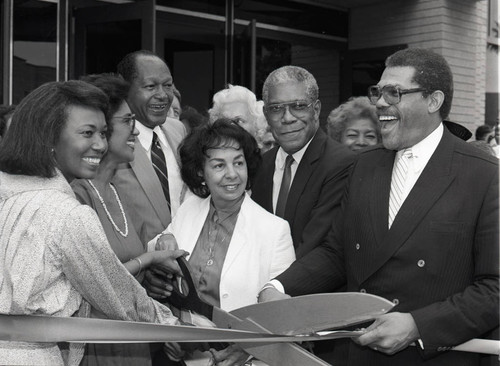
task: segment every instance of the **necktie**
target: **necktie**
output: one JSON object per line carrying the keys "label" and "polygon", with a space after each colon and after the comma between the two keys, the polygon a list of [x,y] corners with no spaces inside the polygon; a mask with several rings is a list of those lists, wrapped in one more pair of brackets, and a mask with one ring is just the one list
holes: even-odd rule
{"label": "necktie", "polygon": [[151,159],[153,167],[158,177],[162,187],[166,200],[170,204],[169,188],[168,179],[168,173],[164,154],[161,147],[157,134],[153,131],[153,137],[151,151]]}
{"label": "necktie", "polygon": [[389,228],[390,228],[404,200],[404,193],[405,183],[407,176],[409,164],[409,160],[412,156],[412,152],[411,149],[406,149],[400,157],[395,166],[392,173],[391,186],[389,202]]}
{"label": "necktie", "polygon": [[294,161],[292,154],[286,157],[284,171],[277,202],[275,215],[282,217],[284,217],[285,209],[291,181],[291,166]]}

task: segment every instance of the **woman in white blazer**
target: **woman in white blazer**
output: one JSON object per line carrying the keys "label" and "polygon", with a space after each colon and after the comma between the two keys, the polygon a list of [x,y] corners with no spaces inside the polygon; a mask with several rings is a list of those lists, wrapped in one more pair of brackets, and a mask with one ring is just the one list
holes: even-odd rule
{"label": "woman in white blazer", "polygon": [[[183,203],[164,234],[170,233],[174,235],[180,248],[191,253],[188,258],[195,283],[202,298],[206,301],[227,311],[257,303],[257,295],[264,284],[285,270],[296,259],[288,222],[268,212],[253,201],[247,193],[261,160],[256,141],[250,134],[231,120],[222,118],[210,125],[206,125],[190,133],[180,147],[181,173],[184,181],[196,196],[191,197]],[[228,354],[223,352],[212,351],[215,362],[219,362]],[[232,353],[236,364],[240,364]],[[160,236],[159,243],[163,242]]]}

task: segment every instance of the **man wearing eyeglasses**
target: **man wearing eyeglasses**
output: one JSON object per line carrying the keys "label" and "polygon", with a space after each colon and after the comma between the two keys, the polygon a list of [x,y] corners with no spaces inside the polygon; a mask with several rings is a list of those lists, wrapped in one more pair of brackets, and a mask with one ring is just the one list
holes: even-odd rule
{"label": "man wearing eyeglasses", "polygon": [[[274,281],[277,287],[283,286],[286,293],[292,295],[332,291],[346,283],[348,291],[359,291],[382,296],[396,304],[391,313],[378,317],[372,325],[366,325],[366,333],[348,344],[348,350],[337,364],[362,365],[479,365],[479,354],[449,351],[451,347],[475,338],[480,338],[499,325],[498,160],[484,154],[450,133],[442,123],[450,111],[453,94],[453,80],[450,68],[442,56],[424,49],[406,49],[395,53],[386,60],[386,67],[378,84],[368,89],[368,97],[377,108],[384,147],[374,148],[360,154],[349,180],[349,188],[342,211],[343,225],[333,225],[327,241],[294,264]],[[261,301],[282,297],[268,284],[261,293]]]}
{"label": "man wearing eyeglasses", "polygon": [[323,240],[329,229],[335,213],[339,211],[341,197],[344,190],[349,168],[353,161],[353,156],[347,148],[328,138],[319,127],[319,118],[321,107],[317,82],[311,73],[301,67],[285,66],[274,71],[266,78],[263,88],[264,113],[271,131],[278,145],[263,155],[263,163],[252,189],[252,198],[264,208],[287,220],[290,225],[297,258],[301,257],[318,245]]}

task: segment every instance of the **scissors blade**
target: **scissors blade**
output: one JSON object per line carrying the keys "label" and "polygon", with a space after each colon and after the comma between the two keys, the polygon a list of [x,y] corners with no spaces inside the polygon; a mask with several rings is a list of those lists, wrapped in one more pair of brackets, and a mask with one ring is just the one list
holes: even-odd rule
{"label": "scissors blade", "polygon": [[[238,343],[243,349],[253,356],[271,366],[287,365],[290,366],[301,366],[305,365],[312,366],[328,366],[329,364],[310,353],[301,347],[293,343],[278,343],[266,345],[255,343],[246,343]],[[271,334],[272,332],[261,325],[250,319],[241,319],[214,306],[212,321],[220,328],[236,329],[261,333],[267,333]]]}
{"label": "scissors blade", "polygon": [[363,293],[346,292],[342,293],[333,293],[309,295],[251,305],[231,311],[231,314],[241,319],[250,319],[272,332],[280,334],[299,334],[310,333],[325,330],[340,329],[368,321],[389,311],[394,307],[393,303],[379,296]]}

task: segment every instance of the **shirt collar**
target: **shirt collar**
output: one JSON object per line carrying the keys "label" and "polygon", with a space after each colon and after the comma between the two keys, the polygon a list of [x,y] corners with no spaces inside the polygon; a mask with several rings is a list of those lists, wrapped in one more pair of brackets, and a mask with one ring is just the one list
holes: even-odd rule
{"label": "shirt collar", "polygon": [[[419,170],[425,166],[435,151],[440,142],[444,132],[444,128],[442,123],[441,122],[437,128],[434,131],[421,141],[411,147],[412,155],[416,170]],[[400,150],[402,151],[398,151],[398,158],[402,154],[404,150]]]}
{"label": "shirt collar", "polygon": [[153,136],[153,131],[157,134],[161,142],[165,144],[163,132],[160,126],[156,126],[154,129],[144,126],[140,121],[136,120],[136,127],[140,133],[137,138],[145,150],[149,151],[151,148]]}
{"label": "shirt collar", "polygon": [[226,209],[216,209],[212,199],[210,199],[209,218],[210,216],[213,220],[215,216],[219,219],[219,223],[225,220],[234,214],[240,213],[239,212],[245,196],[245,194],[244,193],[236,203],[232,206]]}
{"label": "shirt collar", "polygon": [[[276,160],[277,166],[281,168],[281,169],[285,169],[284,168],[286,157],[289,155],[281,148],[283,147],[279,147],[277,154]],[[298,166],[304,155],[314,136],[313,136],[303,148],[293,154],[292,155],[294,159]]]}

